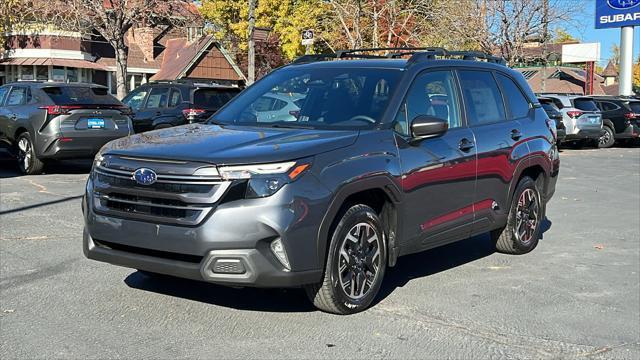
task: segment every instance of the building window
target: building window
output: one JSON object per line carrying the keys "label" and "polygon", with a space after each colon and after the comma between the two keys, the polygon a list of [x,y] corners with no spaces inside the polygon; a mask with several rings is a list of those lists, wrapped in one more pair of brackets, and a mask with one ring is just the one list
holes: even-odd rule
{"label": "building window", "polygon": [[67,72],[66,77],[67,75],[66,81],[69,82],[78,82],[78,69],[74,68],[67,68],[66,70]]}
{"label": "building window", "polygon": [[36,66],[36,80],[47,81],[49,78],[48,70],[48,66]]}
{"label": "building window", "polygon": [[34,80],[34,70],[33,66],[22,66],[21,76],[21,80],[29,81]]}
{"label": "building window", "polygon": [[203,28],[201,27],[188,27],[187,30],[187,37],[188,41],[193,41],[199,39],[203,34]]}
{"label": "building window", "polygon": [[65,80],[65,71],[64,67],[58,66],[54,66],[52,70],[52,80],[56,82],[64,82]]}

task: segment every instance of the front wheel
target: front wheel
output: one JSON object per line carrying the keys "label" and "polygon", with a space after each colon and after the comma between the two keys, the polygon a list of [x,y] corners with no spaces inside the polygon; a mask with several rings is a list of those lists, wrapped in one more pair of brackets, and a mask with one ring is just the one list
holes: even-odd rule
{"label": "front wheel", "polygon": [[322,282],[304,287],[309,298],[318,309],[326,312],[343,315],[356,313],[366,309],[372,303],[380,289],[386,268],[387,256],[385,236],[382,223],[373,209],[365,205],[354,205],[345,212],[332,234],[324,274]]}
{"label": "front wheel", "polygon": [[507,221],[506,227],[500,230],[496,230],[491,234],[493,239],[496,243],[496,249],[500,252],[510,254],[524,254],[530,252],[537,246],[541,231],[541,226],[545,213],[545,204],[541,196],[541,192],[535,181],[526,175],[520,181],[513,196]]}
{"label": "front wheel", "polygon": [[612,147],[615,141],[615,137],[614,132],[612,128],[608,126],[604,126],[603,129],[603,133],[600,137],[598,141],[598,147],[601,148],[607,148]]}

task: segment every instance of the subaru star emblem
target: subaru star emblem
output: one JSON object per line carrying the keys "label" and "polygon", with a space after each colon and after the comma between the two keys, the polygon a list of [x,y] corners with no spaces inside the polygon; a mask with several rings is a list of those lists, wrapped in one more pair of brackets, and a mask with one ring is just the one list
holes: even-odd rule
{"label": "subaru star emblem", "polygon": [[638,5],[640,5],[640,0],[607,0],[608,5],[612,8],[617,9],[626,9],[634,7]]}
{"label": "subaru star emblem", "polygon": [[134,180],[139,184],[144,185],[151,185],[155,183],[157,179],[157,174],[153,170],[146,168],[140,168],[136,170],[135,171],[133,175]]}

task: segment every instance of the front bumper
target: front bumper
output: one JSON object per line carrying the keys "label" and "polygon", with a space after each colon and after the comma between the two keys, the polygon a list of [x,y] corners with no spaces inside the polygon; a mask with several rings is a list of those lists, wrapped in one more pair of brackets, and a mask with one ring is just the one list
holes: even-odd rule
{"label": "front bumper", "polygon": [[[197,280],[237,286],[272,287],[291,287],[320,282],[324,265],[318,252],[318,219],[322,219],[332,194],[318,183],[313,174],[307,174],[297,181],[287,185],[271,197],[259,199],[244,199],[227,202],[221,201],[203,221],[195,226],[157,223],[105,215],[95,212],[92,177],[88,179],[83,205],[85,223],[83,247],[87,258],[127,267]],[[274,239],[280,239],[286,251],[291,270],[286,270],[271,251],[270,244]],[[241,264],[242,273],[223,273],[212,270],[220,259]],[[293,194],[304,194],[303,198]]]}
{"label": "front bumper", "polygon": [[[96,242],[85,230],[83,236],[83,251],[87,258],[120,266],[157,273],[189,279],[236,286],[275,287],[294,287],[318,282],[322,275],[322,270],[314,270],[294,272],[284,271],[256,249],[216,250],[211,250],[198,262],[184,261],[143,254],[128,248],[113,249],[104,243]],[[241,262],[244,272],[239,274],[225,274],[215,273],[213,269],[218,260],[232,260]]]}

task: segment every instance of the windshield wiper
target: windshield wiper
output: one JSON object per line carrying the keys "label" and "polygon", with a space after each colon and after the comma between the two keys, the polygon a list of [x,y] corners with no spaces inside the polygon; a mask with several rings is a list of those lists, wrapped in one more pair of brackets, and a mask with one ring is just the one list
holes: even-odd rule
{"label": "windshield wiper", "polygon": [[265,126],[276,128],[280,128],[305,129],[314,129],[314,126],[296,124],[278,123],[273,123]]}

